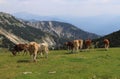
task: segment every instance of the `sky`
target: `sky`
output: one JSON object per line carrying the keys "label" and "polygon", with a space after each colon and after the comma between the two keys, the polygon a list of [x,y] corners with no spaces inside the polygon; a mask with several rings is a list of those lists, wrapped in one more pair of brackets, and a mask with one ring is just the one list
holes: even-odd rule
{"label": "sky", "polygon": [[0,0],[0,11],[11,13],[24,12],[32,13],[33,14],[37,14],[43,16],[55,15],[72,16],[77,16],[75,17],[82,16],[94,16],[106,14],[107,16],[107,14],[111,15],[115,15],[116,13],[116,15],[120,14],[120,0]]}
{"label": "sky", "polygon": [[[3,12],[11,13],[11,14],[15,13],[24,12],[33,14],[43,16],[58,16],[75,17],[89,17],[103,15],[116,15],[120,16],[120,0],[0,0],[0,11]],[[95,30],[94,27],[93,29]],[[97,26],[96,27],[97,29]],[[89,29],[88,30],[89,32]]]}

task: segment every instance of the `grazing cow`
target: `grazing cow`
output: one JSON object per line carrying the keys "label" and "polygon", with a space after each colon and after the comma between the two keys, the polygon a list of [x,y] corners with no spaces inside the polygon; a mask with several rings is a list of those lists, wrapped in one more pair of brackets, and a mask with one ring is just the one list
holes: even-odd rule
{"label": "grazing cow", "polygon": [[72,54],[74,52],[78,52],[79,48],[81,50],[83,46],[83,40],[81,39],[79,40],[75,40],[67,42],[64,44],[67,46],[68,50],[71,50]]}
{"label": "grazing cow", "polygon": [[85,40],[85,45],[87,50],[89,50],[92,42],[90,39],[86,39],[88,40]]}
{"label": "grazing cow", "polygon": [[65,47],[66,45],[68,50],[73,50],[73,46],[74,48],[73,43],[74,42],[68,41],[70,42],[65,42]]}
{"label": "grazing cow", "polygon": [[25,51],[23,52],[27,54],[27,48],[28,48],[27,44],[17,44],[13,47],[13,49],[9,51],[11,51],[13,55],[15,55],[20,52],[23,51]]}
{"label": "grazing cow", "polygon": [[39,46],[39,52],[41,55],[42,57],[44,53],[45,54],[47,59],[48,55],[48,51],[49,53],[48,44],[46,43],[40,43]]}
{"label": "grazing cow", "polygon": [[74,52],[78,52],[80,44],[79,46],[79,40],[73,40],[73,52],[76,51]]}
{"label": "grazing cow", "polygon": [[38,53],[42,54],[40,55],[43,56],[41,55],[46,54],[46,59],[48,56],[48,44],[44,43],[41,43],[39,44],[35,42],[30,42],[29,45],[28,50],[32,59],[36,62],[36,58]]}
{"label": "grazing cow", "polygon": [[30,42],[28,46],[28,50],[33,61],[34,59],[35,63],[36,61],[37,54],[39,50],[39,44],[35,42]]}
{"label": "grazing cow", "polygon": [[79,41],[79,49],[82,50],[83,46],[83,40],[81,39],[77,40]]}
{"label": "grazing cow", "polygon": [[109,46],[109,40],[108,39],[104,39],[104,42],[103,40],[104,44],[105,50],[108,50]]}

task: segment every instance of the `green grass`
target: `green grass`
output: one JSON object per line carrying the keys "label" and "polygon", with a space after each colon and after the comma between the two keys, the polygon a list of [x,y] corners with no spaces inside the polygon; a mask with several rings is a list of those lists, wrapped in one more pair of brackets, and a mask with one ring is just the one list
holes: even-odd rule
{"label": "green grass", "polygon": [[[30,62],[30,57],[29,55],[25,56],[22,56],[22,54],[16,56],[12,56],[12,54],[8,51],[4,49],[0,49],[0,79],[120,79],[120,48],[111,48],[107,51],[104,51],[104,49],[92,49],[88,52],[81,52],[74,54],[66,54],[69,53],[65,50],[50,51],[49,57],[47,59],[45,58],[41,58],[39,55],[37,59],[38,60],[37,63],[33,62]],[[28,72],[27,74],[23,74],[26,72]]]}

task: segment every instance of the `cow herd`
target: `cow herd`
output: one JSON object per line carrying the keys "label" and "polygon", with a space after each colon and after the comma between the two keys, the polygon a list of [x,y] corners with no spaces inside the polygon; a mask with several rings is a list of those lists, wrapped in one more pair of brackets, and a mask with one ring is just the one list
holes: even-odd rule
{"label": "cow herd", "polygon": [[[92,40],[91,39],[81,40],[83,39],[79,39],[77,40],[76,40],[65,42],[65,47],[66,45],[67,49],[71,51],[71,53],[74,53],[80,51],[78,50],[83,51],[81,50],[86,49],[86,51],[89,51],[90,47],[91,49],[92,44]],[[108,50],[109,46],[109,40],[108,39],[104,39],[103,42],[105,50]],[[97,43],[98,43],[98,42],[97,41]]]}
{"label": "cow herd", "polygon": [[[29,52],[30,55],[32,60],[36,62],[36,58],[39,53],[43,58],[43,53],[47,59],[49,51],[49,50],[48,46],[49,47],[47,43],[39,43],[39,44],[35,42],[31,42],[29,43],[21,44],[17,44],[11,49],[13,50],[10,50],[15,57],[18,53],[19,55],[19,52],[23,51],[24,52],[23,55],[25,55]],[[85,41],[81,39],[77,40],[76,40],[65,42],[64,45],[68,48],[66,49],[71,51],[71,53],[78,52],[80,51],[78,50],[83,51],[81,50],[86,49],[88,52],[90,48],[92,43],[92,40],[90,39],[85,40]],[[109,40],[108,39],[104,39],[103,41],[105,49],[106,50],[108,50],[109,46]]]}
{"label": "cow herd", "polygon": [[28,54],[27,53],[28,51],[30,55],[32,59],[32,60],[36,62],[37,53],[38,55],[39,53],[42,57],[44,53],[46,58],[48,57],[48,50],[49,52],[48,48],[48,44],[46,43],[41,43],[39,44],[35,42],[31,42],[27,44],[17,44],[14,46],[12,50],[10,50],[15,57],[19,52],[24,51],[24,53]]}

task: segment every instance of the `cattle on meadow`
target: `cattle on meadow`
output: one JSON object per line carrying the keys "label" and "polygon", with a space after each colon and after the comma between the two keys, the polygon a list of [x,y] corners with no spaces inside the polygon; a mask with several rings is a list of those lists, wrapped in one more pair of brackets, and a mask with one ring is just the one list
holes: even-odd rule
{"label": "cattle on meadow", "polygon": [[109,43],[110,43],[108,39],[104,39],[103,43],[104,42],[105,51],[106,49],[107,51],[109,47]]}
{"label": "cattle on meadow", "polygon": [[78,52],[80,48],[80,50],[81,50],[83,46],[83,40],[81,39],[77,40],[75,40],[67,42],[65,42],[65,46],[66,45],[68,50],[71,50],[72,54],[74,52]]}

